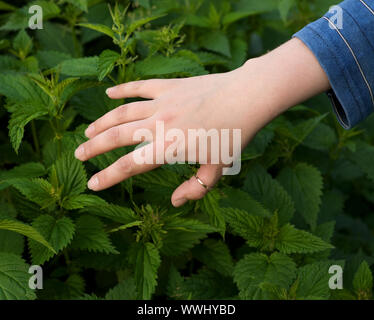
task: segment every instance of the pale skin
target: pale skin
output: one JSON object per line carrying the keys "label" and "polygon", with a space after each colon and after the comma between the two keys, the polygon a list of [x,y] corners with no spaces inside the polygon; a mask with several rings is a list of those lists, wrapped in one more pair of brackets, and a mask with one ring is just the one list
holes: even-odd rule
{"label": "pale skin", "polygon": [[[190,128],[241,129],[242,149],[246,146],[260,129],[289,108],[329,89],[330,85],[327,77],[314,55],[299,39],[294,38],[281,46],[261,57],[249,60],[241,67],[231,72],[180,79],[155,79],[129,82],[107,89],[107,95],[112,99],[140,97],[150,100],[125,104],[109,112],[91,124],[84,133],[90,139],[76,149],[75,155],[79,160],[84,161],[111,150],[124,146],[138,144],[132,138],[135,130],[140,128],[155,129],[156,120],[163,120],[166,128],[178,128],[186,132]],[[108,167],[92,176],[88,183],[88,188],[95,191],[104,190],[132,176],[157,168],[160,164],[135,164],[131,152],[118,160]],[[197,200],[205,196],[208,191],[192,176],[172,193],[171,202],[176,207],[182,206],[189,200]],[[213,187],[221,177],[224,164],[208,164],[200,165],[197,175],[208,187]],[[156,149],[152,143],[144,148]]]}

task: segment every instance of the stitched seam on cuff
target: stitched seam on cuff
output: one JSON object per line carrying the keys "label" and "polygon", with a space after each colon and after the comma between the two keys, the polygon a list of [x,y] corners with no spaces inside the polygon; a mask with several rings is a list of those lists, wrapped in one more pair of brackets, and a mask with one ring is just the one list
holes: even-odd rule
{"label": "stitched seam on cuff", "polygon": [[322,17],[330,23],[342,39],[344,41],[352,55],[354,59],[365,82],[368,88],[371,98],[373,106],[374,108],[374,96],[371,88],[359,62],[353,50],[347,41],[335,25],[331,21],[329,18],[325,17]]}
{"label": "stitched seam on cuff", "polygon": [[[334,59],[340,70],[344,70],[344,69],[341,64],[339,59],[336,55],[334,51],[335,50],[330,49],[330,47],[328,43],[322,38],[320,34],[311,27],[306,27],[308,28],[324,43],[326,48],[329,50],[331,55]],[[355,102],[357,106],[358,110],[360,114],[361,120],[363,117],[363,115],[361,110],[360,105],[356,97],[352,91],[350,84],[347,78],[345,77],[343,71],[343,78],[346,83],[346,87],[347,87],[349,92],[351,96]],[[326,72],[327,74],[327,69]]]}

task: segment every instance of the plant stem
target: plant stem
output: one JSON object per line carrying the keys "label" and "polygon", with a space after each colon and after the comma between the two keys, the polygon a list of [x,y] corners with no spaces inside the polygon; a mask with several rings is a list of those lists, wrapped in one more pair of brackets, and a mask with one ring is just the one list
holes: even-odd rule
{"label": "plant stem", "polygon": [[39,158],[40,158],[40,147],[38,139],[36,129],[35,122],[33,119],[31,122],[31,127],[33,139],[35,150]]}

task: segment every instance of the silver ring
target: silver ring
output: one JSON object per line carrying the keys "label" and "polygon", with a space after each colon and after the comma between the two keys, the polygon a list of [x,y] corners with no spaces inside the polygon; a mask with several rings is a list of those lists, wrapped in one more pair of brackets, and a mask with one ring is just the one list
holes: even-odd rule
{"label": "silver ring", "polygon": [[205,184],[197,175],[194,175],[194,176],[196,179],[200,184],[201,185],[207,190],[209,191],[210,189],[210,187]]}

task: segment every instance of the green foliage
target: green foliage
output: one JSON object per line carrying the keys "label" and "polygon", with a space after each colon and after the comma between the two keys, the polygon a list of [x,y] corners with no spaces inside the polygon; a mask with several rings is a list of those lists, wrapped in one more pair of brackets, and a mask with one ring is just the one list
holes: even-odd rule
{"label": "green foliage", "polygon": [[[82,163],[74,158],[73,150],[87,139],[83,133],[89,124],[117,106],[140,99],[112,100],[105,93],[106,88],[126,82],[152,78],[168,79],[226,72],[239,67],[248,59],[265,53],[291,37],[293,33],[325,12],[334,1],[275,0],[129,1],[65,1],[40,0],[31,2],[43,7],[43,30],[28,29],[30,1],[0,1],[0,119],[3,129],[0,133],[0,299],[357,299],[373,299],[373,290],[374,222],[372,216],[374,200],[374,170],[371,162],[374,156],[372,117],[356,128],[347,131],[338,126],[326,97],[317,97],[289,110],[260,131],[242,152],[241,173],[235,176],[226,176],[202,199],[179,208],[171,207],[170,198],[172,191],[196,172],[196,167],[188,164],[168,165],[131,178],[106,190],[94,193],[86,188],[88,178],[131,151],[133,147],[119,148]],[[45,289],[38,291],[29,290],[28,266],[41,263],[45,271]],[[329,267],[336,264],[344,267],[344,290],[331,290],[328,285],[330,277]]]}

